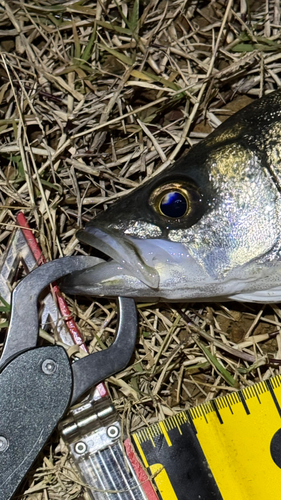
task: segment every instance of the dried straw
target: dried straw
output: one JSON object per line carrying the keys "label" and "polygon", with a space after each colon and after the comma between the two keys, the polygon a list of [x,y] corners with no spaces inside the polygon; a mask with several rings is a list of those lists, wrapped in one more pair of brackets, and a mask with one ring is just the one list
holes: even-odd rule
{"label": "dried straw", "polygon": [[[147,178],[159,172],[203,138],[229,116],[252,100],[280,86],[281,55],[280,46],[280,0],[256,2],[249,9],[245,0],[207,2],[179,0],[168,2],[156,0],[134,1],[58,1],[50,0],[0,1],[0,150],[1,160],[0,197],[2,208],[0,215],[0,253],[4,253],[19,208],[24,211],[47,259],[86,252],[75,237],[75,230]],[[278,305],[269,306],[229,303],[225,304],[143,304],[139,306],[140,335],[132,365],[108,381],[110,392],[124,423],[127,433],[197,404],[280,373],[281,353],[281,311]],[[43,463],[31,473],[27,492],[20,497],[27,500],[87,498],[83,485],[71,469],[65,446],[54,437],[45,451]],[[90,350],[100,349],[112,342],[116,320],[115,304],[110,301],[72,300],[68,300]],[[8,316],[3,310],[2,333]]]}

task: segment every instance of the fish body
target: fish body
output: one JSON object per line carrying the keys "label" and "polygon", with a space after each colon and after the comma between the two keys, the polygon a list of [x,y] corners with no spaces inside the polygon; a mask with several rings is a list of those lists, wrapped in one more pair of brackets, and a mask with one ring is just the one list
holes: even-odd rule
{"label": "fish body", "polygon": [[85,228],[77,232],[79,240],[101,251],[112,259],[80,273],[74,273],[63,280],[63,286],[65,291],[95,295],[116,296],[120,295],[134,297],[139,300],[215,300],[232,299],[262,302],[281,301],[281,89],[252,103],[228,119],[206,138],[196,145],[183,157],[159,174],[151,178],[87,224]]}

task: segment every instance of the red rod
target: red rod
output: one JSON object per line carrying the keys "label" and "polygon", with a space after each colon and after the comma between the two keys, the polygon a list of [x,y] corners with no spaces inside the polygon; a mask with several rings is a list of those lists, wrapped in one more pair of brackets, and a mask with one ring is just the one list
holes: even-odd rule
{"label": "red rod", "polygon": [[140,462],[131,443],[129,437],[124,441],[124,445],[127,456],[130,461],[133,468],[147,498],[147,500],[160,500],[156,493],[150,481],[146,472]]}

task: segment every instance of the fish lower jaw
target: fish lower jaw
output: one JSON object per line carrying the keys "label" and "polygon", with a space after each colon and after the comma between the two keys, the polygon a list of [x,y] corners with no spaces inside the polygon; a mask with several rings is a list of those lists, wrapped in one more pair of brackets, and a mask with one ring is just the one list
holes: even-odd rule
{"label": "fish lower jaw", "polygon": [[258,302],[274,302],[281,301],[281,285],[277,286],[268,281],[268,289],[265,288],[266,279],[260,280],[244,280],[240,279],[225,281],[216,281],[204,275],[204,273],[197,277],[197,281],[188,279],[188,270],[179,269],[171,271],[173,266],[159,266],[157,270],[160,278],[158,289],[154,289],[146,285],[136,277],[129,274],[124,268],[113,261],[100,264],[91,269],[88,273],[87,280],[81,283],[81,293],[90,295],[116,297],[121,295],[134,298],[139,301],[148,301],[163,300],[171,302],[181,301],[203,302],[235,300],[239,301]]}
{"label": "fish lower jaw", "polygon": [[91,268],[79,273],[73,273],[65,277],[62,282],[62,290],[67,293],[71,293],[103,297],[103,296],[112,297],[123,296],[130,297],[142,302],[164,300],[170,302],[181,302],[185,301],[198,302],[214,302],[232,300],[264,303],[265,302],[281,302],[281,279],[279,285],[272,277],[268,276],[257,279],[246,280],[238,279],[226,281],[211,281],[210,278],[205,280],[205,276],[201,275],[201,279],[192,281],[182,278],[189,273],[172,273],[168,274],[167,270],[172,268],[168,266],[165,274],[163,269],[158,268],[160,280],[158,289],[154,289],[146,285],[136,277],[129,274],[127,270],[114,261],[102,262]]}
{"label": "fish lower jaw", "polygon": [[77,276],[73,275],[65,285],[64,290],[69,292],[97,296],[109,296],[114,297],[122,295],[140,300],[193,301],[245,300],[252,301],[261,301],[259,297],[265,297],[265,301],[270,302],[281,300],[278,287],[281,282],[281,265],[269,263],[258,266],[256,262],[252,262],[246,265],[235,267],[222,275],[216,275],[213,269],[206,269],[204,264],[191,255],[183,244],[165,239],[158,239],[142,240],[128,236],[123,238],[97,228],[91,228],[91,232],[82,231],[82,236],[81,240],[106,253],[112,260],[98,265],[91,269],[85,271]]}
{"label": "fish lower jaw", "polygon": [[154,289],[157,289],[159,284],[159,276],[156,270],[145,262],[138,251],[138,249],[129,238],[120,238],[113,233],[96,227],[91,227],[86,230],[78,231],[79,240],[90,245],[96,249],[102,252],[113,260],[117,265],[121,265],[130,274],[137,278],[146,285]]}

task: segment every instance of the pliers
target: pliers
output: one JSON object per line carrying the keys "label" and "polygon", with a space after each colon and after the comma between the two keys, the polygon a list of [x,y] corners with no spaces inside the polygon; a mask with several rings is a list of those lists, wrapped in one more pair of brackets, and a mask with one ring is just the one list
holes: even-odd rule
{"label": "pliers", "polygon": [[137,315],[134,300],[127,298],[118,298],[119,322],[115,341],[108,349],[89,355],[72,363],[63,347],[57,346],[37,347],[39,324],[37,305],[39,294],[53,281],[73,271],[83,270],[94,265],[96,261],[95,257],[73,256],[58,259],[38,267],[24,278],[14,290],[12,297],[12,311],[10,323],[0,362],[0,500],[10,500],[50,435],[69,407],[79,401],[92,386],[121,370],[128,364],[134,349],[137,331]]}

